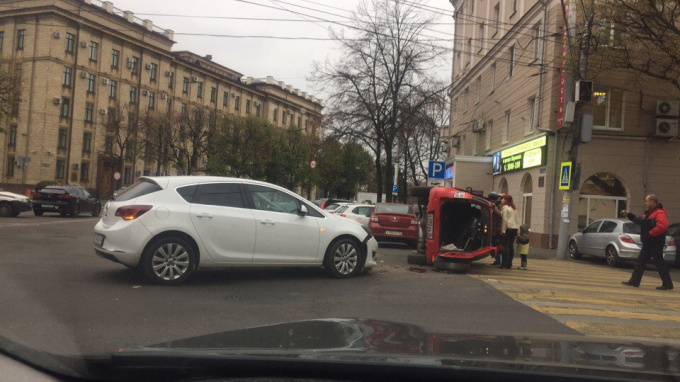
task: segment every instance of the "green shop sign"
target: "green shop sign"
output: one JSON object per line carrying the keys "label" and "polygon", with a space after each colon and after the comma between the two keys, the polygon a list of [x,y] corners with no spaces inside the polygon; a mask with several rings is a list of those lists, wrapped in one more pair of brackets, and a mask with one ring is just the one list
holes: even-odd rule
{"label": "green shop sign", "polygon": [[494,175],[527,169],[535,167],[545,166],[547,162],[547,137],[543,136],[527,142],[507,148],[507,149],[494,153],[492,162]]}

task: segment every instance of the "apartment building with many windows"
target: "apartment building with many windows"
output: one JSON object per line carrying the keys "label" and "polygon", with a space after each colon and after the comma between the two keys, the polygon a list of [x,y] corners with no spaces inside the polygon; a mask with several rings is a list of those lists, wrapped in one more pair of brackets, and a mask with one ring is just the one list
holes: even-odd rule
{"label": "apartment building with many windows", "polygon": [[[567,70],[563,86],[561,77],[562,51],[570,48],[563,40],[563,11],[559,0],[450,0],[454,10],[455,36],[453,55],[451,106],[451,125],[442,131],[448,150],[447,165],[452,176],[446,185],[507,193],[513,196],[523,222],[530,226],[533,243],[538,247],[555,247],[562,213],[562,192],[557,189],[561,162],[568,160],[571,138],[571,124],[563,121],[571,97],[573,82]],[[593,116],[592,142],[580,145],[578,161],[581,165],[580,188],[574,195],[574,209],[570,223],[571,234],[598,219],[616,217],[621,208],[641,212],[645,193],[656,193],[664,202],[671,221],[680,221],[677,181],[680,177],[678,131],[665,132],[657,127],[661,120],[670,119],[671,126],[677,126],[679,94],[667,84],[623,71],[590,71],[594,85],[594,100],[588,106]],[[601,43],[614,44],[622,37],[605,21],[599,20],[593,29]],[[575,15],[580,2],[566,1],[567,11]],[[661,115],[658,107],[665,103],[669,104],[670,115]]]}
{"label": "apartment building with many windows", "polygon": [[[4,122],[5,134],[0,135],[0,187],[23,192],[43,180],[82,185],[98,192],[103,196],[112,194],[114,185],[113,173],[120,172],[125,184],[129,184],[137,176],[155,173],[156,167],[140,158],[128,158],[121,169],[110,156],[115,146],[107,136],[105,125],[109,114],[114,110],[124,109],[142,115],[148,111],[162,113],[169,111],[180,113],[195,108],[244,116],[251,115],[264,118],[281,127],[296,125],[312,134],[318,134],[322,107],[321,101],[270,77],[263,79],[251,78],[213,61],[211,56],[201,56],[185,51],[173,51],[173,31],[160,28],[151,21],[137,18],[132,12],[118,10],[111,2],[94,0],[2,0],[0,4],[0,33],[3,43],[0,49],[3,58],[13,58],[21,61],[22,100],[17,113]],[[17,166],[17,159],[29,156],[30,162],[24,171]],[[177,171],[168,164],[161,171],[173,176]]]}

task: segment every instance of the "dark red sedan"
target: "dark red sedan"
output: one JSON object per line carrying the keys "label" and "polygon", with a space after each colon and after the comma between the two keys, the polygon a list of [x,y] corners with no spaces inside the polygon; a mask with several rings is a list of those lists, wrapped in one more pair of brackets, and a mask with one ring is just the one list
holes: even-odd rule
{"label": "dark red sedan", "polygon": [[373,235],[378,242],[398,242],[407,244],[411,249],[416,249],[418,244],[419,226],[418,220],[415,214],[412,206],[406,204],[392,203],[378,203],[370,219],[369,227]]}

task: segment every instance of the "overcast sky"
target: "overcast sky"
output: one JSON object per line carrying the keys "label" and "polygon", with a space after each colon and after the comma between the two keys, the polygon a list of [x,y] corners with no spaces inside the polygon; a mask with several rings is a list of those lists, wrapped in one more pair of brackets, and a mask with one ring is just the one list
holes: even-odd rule
{"label": "overcast sky", "polygon": [[[112,0],[116,8],[132,11],[138,17],[151,20],[159,27],[175,31],[175,50],[189,50],[200,55],[212,54],[214,61],[242,73],[246,76],[263,77],[269,75],[324,99],[304,78],[311,73],[313,61],[323,61],[328,57],[338,59],[336,42],[330,41],[294,40],[250,38],[237,38],[183,35],[192,34],[329,38],[327,27],[344,28],[339,25],[321,21],[318,18],[348,24],[348,19],[360,0],[192,0]],[[433,26],[427,35],[443,39],[438,43],[451,48],[453,43],[444,40],[453,38],[452,5],[446,0],[420,0],[422,8],[430,9],[437,18],[436,22],[443,24]],[[436,71],[441,78],[447,79],[450,75],[451,56],[449,53],[442,61]],[[314,20],[315,22],[303,21],[243,20],[225,19],[224,17],[302,20]],[[287,10],[303,14],[307,16],[292,13]]]}

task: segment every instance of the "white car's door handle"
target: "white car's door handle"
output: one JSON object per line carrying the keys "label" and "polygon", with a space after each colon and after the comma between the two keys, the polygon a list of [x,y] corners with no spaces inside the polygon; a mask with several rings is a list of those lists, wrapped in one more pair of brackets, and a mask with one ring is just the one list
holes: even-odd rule
{"label": "white car's door handle", "polygon": [[213,216],[207,213],[200,213],[196,215],[199,218],[203,218],[212,219]]}
{"label": "white car's door handle", "polygon": [[274,221],[267,219],[265,220],[260,221],[261,224],[266,225],[274,225],[275,223]]}

